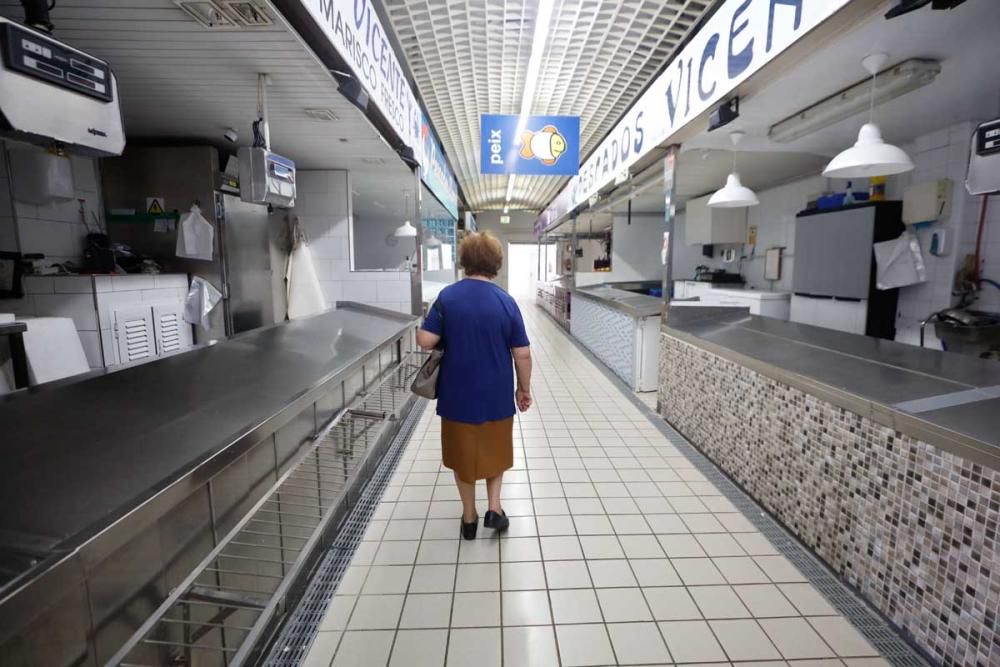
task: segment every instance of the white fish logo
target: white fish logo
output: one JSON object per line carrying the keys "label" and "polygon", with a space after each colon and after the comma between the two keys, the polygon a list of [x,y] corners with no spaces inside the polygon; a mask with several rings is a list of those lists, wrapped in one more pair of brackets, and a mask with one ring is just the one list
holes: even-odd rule
{"label": "white fish logo", "polygon": [[521,147],[519,153],[522,158],[528,159],[537,158],[542,164],[549,165],[555,164],[561,155],[566,152],[567,144],[566,140],[553,125],[548,125],[536,132],[525,130],[521,136]]}

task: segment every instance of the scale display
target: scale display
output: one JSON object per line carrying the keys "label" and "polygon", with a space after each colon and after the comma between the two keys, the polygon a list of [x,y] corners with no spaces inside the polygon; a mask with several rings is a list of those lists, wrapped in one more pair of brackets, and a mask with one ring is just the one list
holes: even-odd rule
{"label": "scale display", "polygon": [[11,23],[4,23],[0,28],[0,40],[2,40],[4,65],[8,69],[109,103],[113,100],[110,68],[107,63],[77,51],[55,40],[50,39]]}

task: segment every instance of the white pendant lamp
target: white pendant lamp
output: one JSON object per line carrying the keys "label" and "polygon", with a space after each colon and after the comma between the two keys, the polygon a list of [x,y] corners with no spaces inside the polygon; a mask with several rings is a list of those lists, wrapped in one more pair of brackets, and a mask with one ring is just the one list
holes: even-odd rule
{"label": "white pendant lamp", "polygon": [[862,178],[900,174],[913,170],[914,166],[909,156],[901,149],[883,141],[880,129],[873,122],[876,76],[886,63],[888,56],[884,53],[873,53],[863,59],[862,65],[872,76],[872,89],[868,122],[861,127],[857,141],[854,145],[838,154],[824,169],[823,176],[830,178]]}
{"label": "white pendant lamp", "polygon": [[406,220],[403,224],[396,228],[394,235],[396,237],[413,238],[417,236],[417,229],[411,224],[409,220]]}
{"label": "white pendant lamp", "polygon": [[[402,225],[396,228],[393,235],[396,237],[407,238],[415,238],[417,235],[417,229],[411,224],[409,219],[407,218]],[[407,216],[409,212],[409,193],[408,190],[405,194],[405,203],[404,216]]]}
{"label": "white pendant lamp", "polygon": [[740,131],[730,132],[730,138],[734,146],[733,157],[733,171],[728,176],[725,186],[713,194],[707,203],[707,207],[718,208],[735,208],[755,206],[760,203],[755,193],[750,189],[742,185],[739,175],[736,171],[736,152],[735,148],[743,138],[744,133]]}

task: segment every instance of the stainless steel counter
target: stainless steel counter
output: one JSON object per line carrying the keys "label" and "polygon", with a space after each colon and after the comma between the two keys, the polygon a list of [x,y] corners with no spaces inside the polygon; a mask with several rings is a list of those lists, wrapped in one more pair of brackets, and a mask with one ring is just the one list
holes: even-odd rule
{"label": "stainless steel counter", "polygon": [[318,429],[413,347],[414,317],[354,304],[339,304],[338,309],[310,318],[255,330],[218,344],[132,368],[26,390],[0,398],[0,654],[11,647],[19,627],[36,616],[63,617],[33,627],[48,628],[59,625],[67,640],[52,644],[44,664],[59,664],[89,653],[86,664],[99,663],[135,628],[121,629],[140,618],[149,605],[134,606],[133,598],[141,587],[146,601],[164,595],[197,554],[226,532]]}
{"label": "stainless steel counter", "polygon": [[625,290],[614,284],[603,284],[576,288],[575,293],[584,297],[593,299],[609,307],[638,318],[657,316],[661,314],[663,307],[663,299]]}
{"label": "stainless steel counter", "polygon": [[663,332],[757,370],[761,373],[953,453],[1000,470],[1000,365],[995,362],[800,324],[749,315],[731,308],[672,308],[663,320]]}

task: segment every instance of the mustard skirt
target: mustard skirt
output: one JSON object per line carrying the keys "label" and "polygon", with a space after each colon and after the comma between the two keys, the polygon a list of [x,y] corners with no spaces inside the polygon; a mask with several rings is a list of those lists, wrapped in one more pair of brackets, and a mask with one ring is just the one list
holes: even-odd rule
{"label": "mustard skirt", "polygon": [[442,445],[442,461],[444,466],[454,471],[462,482],[472,483],[480,479],[492,478],[513,466],[513,416],[506,419],[475,424],[470,424],[442,419],[441,441]]}

